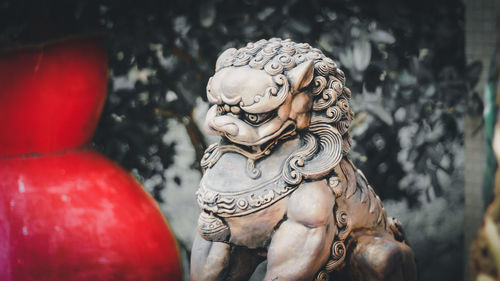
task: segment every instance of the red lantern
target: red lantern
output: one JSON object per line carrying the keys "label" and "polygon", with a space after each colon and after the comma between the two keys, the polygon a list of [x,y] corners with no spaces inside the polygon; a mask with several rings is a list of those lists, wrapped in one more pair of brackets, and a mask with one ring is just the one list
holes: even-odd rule
{"label": "red lantern", "polygon": [[51,43],[0,52],[0,280],[9,281],[48,280],[52,281],[111,280],[173,280],[182,280],[178,249],[172,233],[154,201],[132,176],[110,160],[87,147],[95,129],[105,100],[107,84],[107,60],[104,49],[97,38],[88,37],[69,39]]}

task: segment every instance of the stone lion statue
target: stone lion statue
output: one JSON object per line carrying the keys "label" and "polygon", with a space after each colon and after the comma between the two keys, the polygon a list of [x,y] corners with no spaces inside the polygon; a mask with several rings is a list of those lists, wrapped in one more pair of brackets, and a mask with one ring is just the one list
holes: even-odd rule
{"label": "stone lion statue", "polygon": [[394,219],[388,219],[379,199],[360,170],[356,168],[348,156],[352,140],[348,130],[353,117],[350,107],[351,92],[345,85],[345,76],[332,59],[308,44],[274,38],[249,44],[239,49],[232,48],[222,52],[216,63],[215,74],[207,84],[207,98],[212,105],[207,114],[204,128],[207,132],[221,136],[220,142],[212,145],[205,152],[201,164],[205,171],[196,197],[202,211],[198,223],[198,234],[192,248],[191,281],[228,280],[248,280],[259,263],[267,259],[266,281],[285,280],[399,280],[412,281],[416,279],[414,256],[406,242],[400,224]]}

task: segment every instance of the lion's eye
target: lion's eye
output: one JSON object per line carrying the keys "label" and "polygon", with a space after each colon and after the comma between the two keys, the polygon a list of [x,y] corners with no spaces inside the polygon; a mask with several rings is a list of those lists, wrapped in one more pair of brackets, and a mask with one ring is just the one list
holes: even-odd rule
{"label": "lion's eye", "polygon": [[255,114],[248,114],[247,112],[246,117],[249,121],[253,123],[257,123],[259,119],[259,116]]}
{"label": "lion's eye", "polygon": [[259,114],[245,113],[245,116],[246,120],[252,124],[258,124],[266,120],[267,120],[270,115],[270,113],[261,113]]}

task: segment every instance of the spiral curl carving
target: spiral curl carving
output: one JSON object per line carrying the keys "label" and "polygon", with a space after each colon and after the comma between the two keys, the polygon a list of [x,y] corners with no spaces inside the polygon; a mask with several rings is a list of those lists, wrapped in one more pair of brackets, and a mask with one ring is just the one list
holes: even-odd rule
{"label": "spiral curl carving", "polygon": [[297,45],[296,43],[296,48],[298,51],[299,52],[303,53],[307,52],[311,50],[311,46],[307,43],[298,43]]}
{"label": "spiral curl carving", "polygon": [[350,126],[351,121],[349,120],[343,120],[338,122],[337,121],[337,126],[336,126],[338,130],[341,135],[345,134],[348,130]]}
{"label": "spiral curl carving", "polygon": [[281,50],[283,52],[291,56],[295,55],[296,51],[296,50],[293,46],[292,44],[284,44]]}
{"label": "spiral curl carving", "polygon": [[259,70],[263,69],[266,64],[271,58],[272,57],[266,57],[259,53],[254,58],[250,60],[249,65],[251,67]]}
{"label": "spiral curl carving", "polygon": [[221,151],[218,149],[218,145],[219,144],[215,143],[211,145],[205,150],[205,151],[203,156],[201,160],[201,166],[203,169],[207,169],[212,167],[217,161],[221,155]]}
{"label": "spiral curl carving", "polygon": [[297,53],[299,54],[295,54],[293,57],[297,64],[300,64],[306,61],[306,56],[302,53]]}
{"label": "spiral curl carving", "polygon": [[328,281],[330,280],[329,275],[325,270],[323,270],[319,272],[314,280],[315,281]]}
{"label": "spiral curl carving", "polygon": [[341,95],[343,92],[344,87],[342,85],[339,81],[334,80],[333,83],[329,83],[328,87],[334,90],[339,94],[337,95]]}
{"label": "spiral curl carving", "polygon": [[279,86],[285,86],[288,93],[288,91],[289,86],[287,78],[283,75],[278,75],[273,78],[274,82]]}
{"label": "spiral curl carving", "polygon": [[348,225],[349,221],[349,219],[348,214],[344,211],[339,211],[336,215],[336,221],[338,228],[342,228]]}
{"label": "spiral curl carving", "polygon": [[342,112],[342,113],[347,114],[350,108],[348,101],[344,98],[339,98],[337,102],[337,105]]}
{"label": "spiral curl carving", "polygon": [[321,97],[316,98],[313,103],[313,110],[317,111],[325,109],[329,107],[336,102],[337,94],[333,89],[327,89],[322,92],[322,93]]}
{"label": "spiral curl carving", "polygon": [[315,76],[313,80],[313,87],[312,92],[313,96],[315,96],[319,94],[325,89],[327,85],[327,81],[325,77],[321,76]]}
{"label": "spiral curl carving", "polygon": [[298,151],[293,154],[287,159],[286,163],[288,163],[287,167],[283,171],[283,177],[286,182],[292,185],[297,185],[302,181],[303,177],[302,173],[299,171],[304,167],[305,161],[306,161],[312,158],[312,156],[316,151],[318,147],[317,143],[317,139],[311,134],[305,134],[304,139],[306,144]]}
{"label": "spiral curl carving", "polygon": [[329,78],[327,87],[330,88],[332,88],[336,87],[334,85],[335,83],[339,83],[341,87],[342,85],[341,79],[340,81],[336,76],[330,75],[327,77]]}
{"label": "spiral curl carving", "polygon": [[257,168],[255,166],[255,161],[252,159],[248,159],[247,163],[247,167],[246,171],[250,178],[255,179],[261,176],[261,171]]}
{"label": "spiral curl carving", "polygon": [[346,253],[346,249],[344,243],[341,241],[335,241],[332,246],[331,253],[331,258],[327,263],[325,267],[326,271],[329,272],[333,272],[338,266],[342,264],[342,263],[345,258]]}
{"label": "spiral curl carving", "polygon": [[342,117],[342,112],[338,106],[331,106],[333,107],[329,107],[326,111],[326,116],[330,118],[330,122],[338,122]]}
{"label": "spiral curl carving", "polygon": [[340,241],[344,241],[350,233],[351,231],[351,220],[349,216],[346,211],[342,210],[338,210],[335,215],[336,219],[336,223],[339,230],[338,235],[338,239],[339,237]]}
{"label": "spiral curl carving", "polygon": [[278,74],[282,73],[284,69],[282,65],[277,61],[275,60],[273,60],[269,62],[264,66],[264,69],[268,74],[273,76]]}
{"label": "spiral curl carving", "polygon": [[244,49],[246,53],[250,55],[254,55],[261,49],[263,44],[262,43],[258,43],[261,41],[253,43],[252,42],[248,43]]}
{"label": "spiral curl carving", "polygon": [[336,63],[330,58],[329,57],[325,57],[324,59],[323,57],[323,61],[324,61],[328,64],[330,68],[329,69],[329,73],[333,73],[337,67]]}
{"label": "spiral curl carving", "polygon": [[[285,163],[287,163],[283,171],[283,178],[288,184],[293,185],[299,184],[304,179],[318,179],[323,177],[332,171],[342,158],[342,138],[335,127],[328,124],[321,123],[317,124],[312,124],[310,127],[311,134],[306,134],[304,138],[307,144],[300,150],[289,156]],[[316,136],[319,140],[319,146],[316,142]]]}
{"label": "spiral curl carving", "polygon": [[274,57],[278,52],[278,48],[274,46],[266,46],[261,50],[261,54],[265,57]]}
{"label": "spiral curl carving", "polygon": [[329,67],[327,63],[322,60],[317,62],[316,62],[314,67],[317,74],[323,76],[327,76],[329,72]]}
{"label": "spiral curl carving", "polygon": [[337,241],[333,243],[331,255],[333,259],[338,260],[344,257],[345,255],[345,247],[344,243],[340,241]]}
{"label": "spiral curl carving", "polygon": [[285,53],[277,56],[277,61],[282,65],[285,70],[289,70],[296,66],[295,60],[291,57],[291,55]]}
{"label": "spiral curl carving", "polygon": [[247,65],[250,60],[252,57],[252,56],[242,51],[241,51],[237,53],[233,62],[233,66],[242,66]]}

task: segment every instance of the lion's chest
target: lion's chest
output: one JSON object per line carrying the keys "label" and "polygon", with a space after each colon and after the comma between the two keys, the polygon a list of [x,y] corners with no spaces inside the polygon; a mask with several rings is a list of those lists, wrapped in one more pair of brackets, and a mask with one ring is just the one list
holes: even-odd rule
{"label": "lion's chest", "polygon": [[252,248],[261,248],[265,246],[272,232],[275,227],[285,215],[286,209],[287,195],[292,192],[295,188],[286,185],[280,177],[276,178],[251,188],[237,192],[223,192],[207,187],[202,183],[198,192],[198,202],[203,211],[221,219],[224,224],[229,228],[230,238],[228,242]]}
{"label": "lion's chest", "polygon": [[[227,226],[230,233],[228,242],[253,248],[259,248],[264,247],[274,228],[284,217],[286,209],[287,196],[297,188],[286,183],[282,177],[282,169],[284,161],[298,144],[294,141],[288,146],[283,147],[271,156],[255,163],[255,168],[261,174],[257,177],[252,177],[247,158],[237,153],[224,153],[215,165],[206,171],[200,183],[200,187],[197,193],[197,202],[207,218],[198,226],[207,228],[205,232],[210,232],[211,222],[218,220]],[[215,222],[213,227],[217,228]]]}

